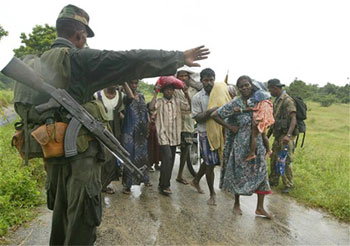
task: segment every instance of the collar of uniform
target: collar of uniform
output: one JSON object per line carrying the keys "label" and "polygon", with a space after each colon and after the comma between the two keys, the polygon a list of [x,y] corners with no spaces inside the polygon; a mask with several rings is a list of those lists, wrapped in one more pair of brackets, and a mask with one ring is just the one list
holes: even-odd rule
{"label": "collar of uniform", "polygon": [[276,103],[279,103],[277,102],[285,98],[286,96],[287,95],[285,90],[283,90],[281,95],[280,96],[276,98]]}
{"label": "collar of uniform", "polygon": [[67,39],[60,37],[58,37],[53,43],[51,46],[51,48],[53,48],[59,46],[66,46],[72,48],[74,48],[74,46],[72,42]]}

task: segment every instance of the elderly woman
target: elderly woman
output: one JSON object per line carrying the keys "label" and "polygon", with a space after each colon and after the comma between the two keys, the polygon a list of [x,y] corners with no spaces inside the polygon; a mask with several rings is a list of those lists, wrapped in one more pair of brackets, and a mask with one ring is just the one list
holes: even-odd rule
{"label": "elderly woman", "polygon": [[[256,215],[265,217],[270,219],[271,215],[264,210],[264,196],[271,193],[267,172],[267,166],[265,156],[266,151],[262,139],[261,134],[259,134],[257,141],[256,154],[256,158],[246,162],[246,158],[250,151],[250,138],[252,131],[252,112],[246,110],[250,106],[247,101],[254,94],[254,87],[249,76],[240,76],[237,81],[237,86],[241,95],[212,113],[212,117],[219,123],[235,134],[228,134],[227,145],[225,146],[226,168],[223,174],[223,181],[221,185],[222,189],[230,192],[235,193],[234,212],[241,214],[240,203],[239,199],[240,195],[251,195],[256,192],[258,197]],[[235,106],[243,109],[238,113],[234,111]]]}

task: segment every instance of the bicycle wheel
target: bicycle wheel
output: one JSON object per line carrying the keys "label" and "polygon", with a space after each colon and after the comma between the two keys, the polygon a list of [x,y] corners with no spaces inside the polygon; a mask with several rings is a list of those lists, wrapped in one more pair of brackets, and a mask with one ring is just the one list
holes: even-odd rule
{"label": "bicycle wheel", "polygon": [[199,171],[200,165],[198,162],[198,149],[197,142],[195,142],[190,146],[190,150],[187,159],[187,166],[189,171],[193,177],[195,177]]}

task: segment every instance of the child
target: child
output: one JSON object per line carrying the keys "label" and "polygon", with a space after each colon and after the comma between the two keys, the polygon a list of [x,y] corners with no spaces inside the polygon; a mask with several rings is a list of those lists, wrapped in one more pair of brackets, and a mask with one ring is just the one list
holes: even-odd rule
{"label": "child", "polygon": [[[181,142],[181,131],[182,127],[181,123],[181,109],[190,108],[189,103],[185,104],[178,100],[174,96],[174,89],[183,89],[183,82],[172,76],[168,76],[166,77],[162,77],[158,80],[154,96],[150,104],[150,111],[155,112],[156,120],[156,127],[158,136],[158,140],[160,147],[160,151],[162,163],[160,167],[159,190],[161,194],[166,195],[172,194],[170,187],[170,181],[175,158],[176,148]],[[158,89],[163,93],[163,98],[157,99]],[[184,91],[186,97],[189,101],[188,93]]]}
{"label": "child", "polygon": [[266,133],[267,128],[274,123],[273,110],[273,105],[271,101],[271,96],[269,92],[265,91],[261,85],[254,81],[253,83],[255,91],[252,97],[247,101],[248,106],[249,107],[243,110],[239,107],[235,107],[233,111],[240,112],[246,112],[253,111],[252,132],[251,139],[250,152],[246,160],[247,162],[256,158],[255,152],[258,134],[258,132],[262,134],[263,143],[266,149],[266,153],[265,158],[268,158],[272,153]]}

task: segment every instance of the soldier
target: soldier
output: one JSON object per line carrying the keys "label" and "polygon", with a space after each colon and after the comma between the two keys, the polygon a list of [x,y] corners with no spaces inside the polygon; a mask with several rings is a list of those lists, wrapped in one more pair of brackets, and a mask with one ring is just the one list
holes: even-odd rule
{"label": "soldier", "polygon": [[[193,61],[206,59],[209,52],[203,46],[183,52],[175,51],[135,50],[120,52],[100,50],[84,48],[88,37],[93,37],[94,33],[89,26],[89,16],[84,10],[72,5],[67,5],[61,11],[56,22],[57,38],[52,45],[50,50],[46,52],[40,57],[42,74],[46,81],[56,87],[63,88],[92,115],[99,120],[108,122],[107,116],[104,112],[102,103],[98,100],[93,101],[93,92],[136,78],[143,78],[174,74],[177,68],[185,64],[189,66],[200,66]],[[93,245],[96,239],[96,227],[100,224],[102,215],[101,196],[101,162],[105,160],[104,149],[99,143],[86,129],[82,128],[77,139],[78,155],[69,158],[61,157],[48,158],[44,159],[47,176],[46,188],[48,209],[53,210],[52,225],[50,239],[50,245]],[[26,86],[18,85],[15,92],[15,100],[17,112],[25,112],[27,105],[35,105],[45,102],[49,99],[41,95],[34,97],[37,93]],[[62,109],[54,109],[44,115],[36,116],[32,106],[27,112],[29,124],[46,124],[48,119],[56,121],[70,122],[65,113]]]}
{"label": "soldier", "polygon": [[274,140],[272,148],[273,153],[271,157],[270,168],[270,174],[269,179],[271,186],[278,186],[279,182],[280,173],[276,171],[276,166],[278,159],[278,154],[282,149],[283,151],[287,145],[288,150],[288,154],[285,165],[285,171],[283,176],[282,174],[282,179],[284,186],[283,193],[288,193],[293,186],[293,181],[292,162],[294,150],[294,141],[295,137],[298,133],[297,132],[296,106],[294,101],[286,92],[283,88],[285,85],[280,83],[279,79],[272,79],[268,81],[268,88],[272,96],[276,98],[274,105],[274,116],[275,122],[272,129]]}

